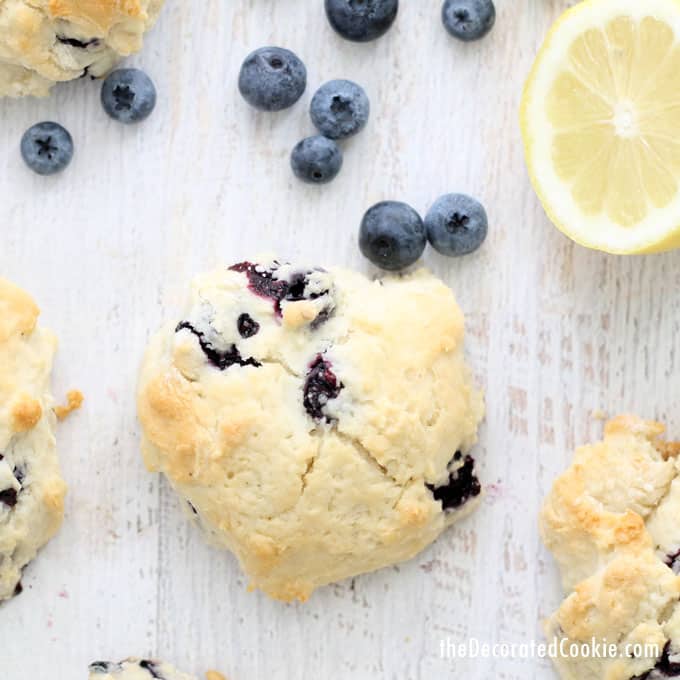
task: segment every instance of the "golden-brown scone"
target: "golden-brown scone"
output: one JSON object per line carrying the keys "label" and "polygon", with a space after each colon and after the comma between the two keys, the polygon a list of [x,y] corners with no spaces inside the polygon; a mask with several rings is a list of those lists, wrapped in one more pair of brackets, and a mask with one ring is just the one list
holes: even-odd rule
{"label": "golden-brown scone", "polygon": [[37,326],[39,310],[31,298],[19,288],[0,278],[0,602],[21,590],[21,574],[24,567],[35,557],[38,550],[54,535],[62,522],[65,485],[61,477],[55,448],[54,429],[56,421],[52,408],[49,380],[57,341],[51,333]]}
{"label": "golden-brown scone", "polygon": [[464,319],[450,289],[426,271],[374,281],[347,270],[304,269],[272,260],[256,265],[242,263],[197,277],[188,309],[152,339],[142,367],[138,403],[143,432],[143,453],[149,469],[164,472],[213,541],[235,552],[253,586],[280,600],[306,599],[319,586],[411,558],[475,505],[481,491],[470,455],[483,407],[463,358]]}
{"label": "golden-brown scone", "polygon": [[45,96],[55,83],[75,79],[87,75],[98,77],[109,71],[118,60],[141,49],[144,34],[153,24],[165,0],[0,0],[0,96]]}
{"label": "golden-brown scone", "polygon": [[[547,641],[564,641],[561,653],[555,654],[554,662],[564,680],[652,680],[680,676],[680,527],[680,448],[661,439],[665,429],[662,425],[632,416],[621,416],[607,423],[603,441],[578,449],[573,464],[555,483],[541,514],[541,528],[544,541],[558,562],[567,597],[546,624]],[[605,658],[567,652],[570,643],[589,644],[594,640],[614,645],[615,654],[607,653]]]}

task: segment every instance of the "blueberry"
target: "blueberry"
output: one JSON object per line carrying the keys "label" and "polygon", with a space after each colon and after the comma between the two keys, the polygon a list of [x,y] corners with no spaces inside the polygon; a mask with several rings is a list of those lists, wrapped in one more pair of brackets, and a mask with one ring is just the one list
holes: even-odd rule
{"label": "blueberry", "polygon": [[277,47],[265,47],[252,52],[245,60],[241,68],[238,85],[241,94],[247,102],[256,108],[265,111],[279,111],[290,107],[298,101],[306,89],[307,73],[303,62],[292,52],[286,49]]}
{"label": "blueberry", "polygon": [[86,40],[82,40],[74,38],[70,38],[65,36],[57,35],[57,42],[79,49],[85,50],[87,49],[99,47],[101,43],[101,39],[95,38]]}
{"label": "blueberry", "polygon": [[151,677],[157,680],[164,680],[163,674],[161,675],[156,662],[148,660],[141,660],[139,663],[139,667],[147,671]]}
{"label": "blueberry", "polygon": [[253,319],[248,313],[242,313],[237,320],[237,327],[241,337],[246,339],[252,337],[258,333],[260,329],[260,324]]}
{"label": "blueberry", "polygon": [[668,567],[673,570],[676,574],[680,574],[680,550],[678,550],[673,553],[666,556],[665,562]]}
{"label": "blueberry", "polygon": [[231,344],[226,350],[221,350],[215,347],[210,341],[206,339],[206,333],[200,330],[187,321],[181,321],[174,332],[178,333],[183,330],[187,330],[196,337],[203,352],[208,361],[219,370],[224,371],[234,365],[244,367],[249,366],[257,368],[262,367],[258,361],[251,357],[244,359],[235,344]]}
{"label": "blueberry", "polygon": [[124,124],[130,124],[143,121],[151,114],[156,104],[156,90],[154,84],[147,74],[138,69],[126,68],[111,72],[104,81],[101,91],[101,104],[110,117]]}
{"label": "blueberry", "polygon": [[59,124],[52,122],[42,122],[33,126],[26,131],[21,140],[21,154],[28,167],[41,175],[52,175],[66,168],[72,160],[74,149],[73,141],[69,132]]}
{"label": "blueberry", "polygon": [[641,675],[637,675],[629,680],[658,680],[661,678],[672,678],[680,676],[680,663],[676,661],[677,657],[677,653],[670,640],[665,643],[661,658],[656,663],[655,667],[651,670]]}
{"label": "blueberry", "polygon": [[332,418],[325,413],[325,408],[329,401],[338,397],[344,386],[338,379],[332,369],[332,364],[319,353],[310,365],[305,381],[303,403],[308,414],[313,418],[319,420],[325,418],[328,423],[332,422]]}
{"label": "blueberry", "polygon": [[488,219],[484,207],[475,199],[462,194],[448,194],[439,198],[426,216],[425,223],[428,239],[433,247],[440,253],[447,256],[462,256],[473,252],[479,248],[486,238],[488,231]]}
{"label": "blueberry", "polygon": [[356,42],[367,42],[378,38],[387,32],[393,23],[398,13],[399,0],[325,0],[325,8],[328,19],[334,30],[344,38]]}
{"label": "blueberry", "polygon": [[313,184],[326,184],[335,178],[341,169],[343,161],[342,153],[336,142],[323,136],[313,136],[300,141],[293,150],[291,156],[291,166],[296,176],[305,182]]}
{"label": "blueberry", "polygon": [[15,507],[18,501],[18,494],[16,490],[11,488],[4,490],[0,491],[0,503],[2,503],[8,507],[11,508]]}
{"label": "blueberry", "polygon": [[443,511],[454,510],[460,508],[471,498],[479,496],[482,489],[478,478],[475,473],[475,460],[469,455],[463,459],[462,452],[456,452],[452,463],[457,466],[454,470],[449,472],[449,477],[445,485],[439,486],[426,484],[436,501],[441,501]]}
{"label": "blueberry", "polygon": [[[249,283],[248,288],[254,294],[262,298],[271,300],[277,317],[282,317],[282,302],[286,301],[315,300],[329,295],[330,291],[316,289],[312,282],[312,271],[294,273],[287,278],[279,278],[279,271],[280,263],[276,263],[269,269],[255,263],[245,261],[233,265],[229,269],[246,275]],[[317,322],[328,319],[333,310],[333,304],[328,304],[322,310],[317,318]]]}
{"label": "blueberry", "polygon": [[417,261],[424,251],[427,241],[423,221],[415,210],[406,204],[393,201],[385,201],[377,204],[368,210],[362,221],[359,240],[361,253],[374,264],[386,270],[398,270],[406,267]]}
{"label": "blueberry", "polygon": [[121,664],[117,663],[102,661],[96,661],[91,663],[88,669],[90,673],[99,674],[109,673],[110,674],[122,672],[123,668]]}
{"label": "blueberry", "polygon": [[370,112],[370,102],[363,88],[354,82],[347,80],[333,80],[325,84],[315,93],[310,106],[310,113],[313,123],[323,135],[332,139],[347,138],[360,132],[367,124]]}
{"label": "blueberry", "polygon": [[482,39],[494,26],[496,15],[493,0],[445,0],[442,10],[442,19],[445,27],[452,36],[466,42]]}

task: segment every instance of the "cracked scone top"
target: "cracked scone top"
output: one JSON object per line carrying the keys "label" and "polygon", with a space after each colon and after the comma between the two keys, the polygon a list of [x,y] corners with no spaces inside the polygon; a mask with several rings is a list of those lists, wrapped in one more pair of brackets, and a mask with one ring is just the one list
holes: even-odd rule
{"label": "cracked scone top", "polygon": [[151,27],[159,12],[164,0],[0,0],[0,96],[45,96],[56,82],[68,81],[87,75],[98,77],[110,70],[120,59],[141,49],[144,33]]}
{"label": "cracked scone top", "polygon": [[[587,644],[593,639],[618,646],[618,653],[605,658],[560,655],[554,660],[562,678],[569,680],[658,680],[680,676],[680,478],[680,445],[662,441],[663,425],[623,415],[606,424],[604,441],[578,449],[572,466],[555,483],[542,511],[541,524],[544,541],[558,562],[567,596],[560,607],[546,623],[547,638]],[[629,645],[651,645],[647,651]]]}
{"label": "cracked scone top", "polygon": [[56,340],[51,333],[37,326],[39,311],[32,299],[16,286],[0,278],[0,602],[21,591],[21,571],[36,555],[37,551],[55,534],[62,521],[65,485],[61,477],[55,447],[54,429],[56,419],[52,411],[52,398],[49,392],[49,382]]}
{"label": "cracked scone top", "polygon": [[197,277],[185,316],[171,323],[152,339],[142,367],[138,403],[143,432],[143,453],[149,469],[162,471],[188,503],[187,508],[214,542],[235,552],[253,585],[278,600],[306,599],[316,587],[411,558],[474,506],[481,490],[470,454],[483,408],[480,395],[474,390],[463,356],[464,319],[450,289],[426,271],[372,282],[357,273],[340,269],[303,269],[272,261],[259,264],[243,263]]}

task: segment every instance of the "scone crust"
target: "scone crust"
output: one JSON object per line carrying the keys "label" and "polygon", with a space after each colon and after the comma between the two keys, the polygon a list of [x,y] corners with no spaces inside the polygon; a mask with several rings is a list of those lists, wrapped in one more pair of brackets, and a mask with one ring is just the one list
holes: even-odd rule
{"label": "scone crust", "polygon": [[[569,642],[588,643],[593,639],[617,645],[621,654],[615,658],[558,657],[554,660],[562,678],[569,680],[629,680],[633,678],[656,679],[655,670],[667,662],[661,656],[675,653],[680,647],[680,581],[677,557],[680,553],[680,466],[678,444],[663,441],[664,426],[659,423],[628,415],[618,417],[606,424],[603,441],[577,449],[573,464],[555,483],[541,514],[541,529],[544,540],[558,562],[567,598],[545,624],[549,640],[566,638]],[[627,644],[655,644],[660,656],[652,658],[633,658],[625,654]]]}
{"label": "scone crust", "polygon": [[99,661],[91,664],[89,670],[89,680],[154,680],[197,680],[194,676],[182,673],[169,664],[162,661],[134,658],[130,658],[120,662],[107,662]]}
{"label": "scone crust", "polygon": [[20,587],[22,569],[35,557],[37,552],[56,532],[62,522],[65,486],[60,474],[55,447],[54,430],[55,422],[49,383],[56,340],[52,334],[37,325],[39,310],[29,295],[8,281],[0,278],[0,601],[11,597]]}
{"label": "scone crust", "polygon": [[[189,318],[207,304],[214,323],[225,334],[244,309],[262,326],[258,334],[245,341],[234,340],[244,356],[254,357],[260,366],[234,365],[221,372],[206,361],[195,337],[173,322],[156,335],[148,348],[141,373],[138,404],[143,431],[143,453],[149,469],[165,473],[213,541],[236,553],[253,586],[280,600],[307,599],[316,587],[413,557],[436,538],[443,529],[475,506],[476,497],[455,511],[445,513],[427,485],[445,484],[454,452],[466,452],[474,445],[483,407],[463,358],[464,318],[450,290],[426,271],[373,283],[360,274],[336,268],[322,274],[333,288],[334,312],[314,329],[320,298],[284,304],[277,319],[270,301],[253,295],[243,274],[225,268],[197,277],[187,313]],[[303,406],[305,384],[312,363],[322,355],[343,387],[324,407],[323,417],[312,418]]]}
{"label": "scone crust", "polygon": [[164,0],[0,0],[0,96],[45,96],[54,83],[75,79],[87,74],[97,77],[106,73],[121,58],[141,49],[143,34],[154,24]]}

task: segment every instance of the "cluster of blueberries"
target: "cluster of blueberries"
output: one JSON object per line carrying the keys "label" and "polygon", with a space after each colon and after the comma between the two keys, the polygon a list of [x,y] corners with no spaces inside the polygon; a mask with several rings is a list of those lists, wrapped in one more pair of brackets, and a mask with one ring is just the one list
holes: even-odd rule
{"label": "cluster of blueberries", "polygon": [[[361,251],[371,262],[384,269],[396,271],[409,266],[419,259],[429,241],[438,252],[448,256],[461,256],[475,251],[486,240],[488,221],[484,207],[473,198],[462,194],[449,194],[440,198],[429,211],[424,221],[414,209],[404,203],[393,201],[381,202],[369,209],[362,220],[359,241]],[[343,157],[338,141],[359,133],[367,124],[370,113],[370,102],[363,88],[350,80],[333,80],[320,87],[312,99],[310,109],[311,119],[320,134],[304,139],[295,146],[291,155],[291,166],[296,176],[309,183],[322,184],[335,178],[342,167]],[[239,90],[246,101],[259,110],[280,111],[292,106],[302,97],[307,85],[307,71],[299,57],[289,50],[277,47],[265,47],[252,52],[243,63],[239,77]],[[327,17],[334,30],[344,38],[357,42],[372,41],[385,34],[397,18],[399,0],[324,0]],[[105,78],[101,91],[101,102],[104,109],[114,120],[127,124],[143,121],[150,115],[156,105],[156,89],[149,76],[139,69],[118,69]],[[27,165],[38,174],[51,175],[63,170],[71,161],[74,151],[73,139],[65,127],[53,122],[43,122],[30,127],[21,140],[21,153]],[[450,34],[463,41],[479,40],[494,26],[496,14],[493,0],[445,0],[442,9],[442,21]]]}
{"label": "cluster of blueberries", "polygon": [[[296,176],[307,183],[324,184],[335,178],[342,167],[343,155],[337,141],[355,135],[366,126],[370,112],[370,102],[362,86],[348,80],[331,80],[318,89],[311,101],[310,114],[313,122],[320,134],[305,139],[298,143],[291,154],[291,166]],[[299,57],[289,50],[278,47],[263,47],[250,54],[243,63],[239,77],[239,90],[246,101],[259,110],[271,112],[280,111],[290,107],[298,101],[306,89],[308,72]]]}
{"label": "cluster of blueberries", "polygon": [[488,218],[484,207],[475,199],[464,194],[446,194],[436,201],[423,220],[416,210],[404,203],[395,201],[384,201],[373,206],[365,214],[360,227],[359,244],[362,254],[374,264],[383,269],[394,271],[403,269],[415,263],[422,256],[428,241],[440,254],[451,257],[457,257],[469,254],[477,250],[485,240],[488,232]]}
{"label": "cluster of blueberries", "polygon": [[[291,165],[294,173],[299,179],[312,184],[325,184],[334,179],[341,170],[343,159],[342,151],[337,142],[360,132],[367,124],[370,112],[370,103],[362,87],[350,80],[333,80],[322,86],[313,97],[310,107],[311,118],[320,134],[306,138],[296,145],[291,155]],[[246,101],[258,110],[270,112],[282,111],[292,106],[302,97],[307,85],[307,71],[301,59],[291,51],[280,47],[268,46],[254,51],[244,60],[239,77],[239,90]],[[325,0],[326,14],[333,29],[344,38],[357,42],[367,42],[378,38],[386,33],[395,21],[398,12],[399,0]],[[495,8],[492,0],[446,0],[442,9],[442,21],[452,35],[464,41],[476,40],[487,34],[495,23]]]}
{"label": "cluster of blueberries", "polygon": [[[325,10],[331,26],[344,38],[357,42],[368,42],[380,37],[389,30],[397,16],[400,0],[325,0]],[[496,14],[493,0],[445,0],[442,9],[442,22],[451,35],[463,41],[473,41],[484,37],[492,28],[495,22]]]}
{"label": "cluster of blueberries", "polygon": [[[381,202],[369,209],[362,220],[359,239],[360,251],[373,263],[383,269],[397,271],[412,265],[422,256],[428,240],[438,252],[448,256],[460,256],[476,251],[487,237],[488,219],[484,208],[477,200],[462,194],[448,194],[438,199],[423,221],[418,213],[405,203],[390,201]],[[296,177],[311,184],[324,184],[335,178],[342,167],[343,155],[337,141],[359,133],[367,125],[371,105],[363,88],[349,80],[333,80],[322,86],[312,98],[309,115],[320,134],[304,139],[296,145],[291,154],[291,165]],[[246,101],[258,110],[272,112],[281,111],[292,106],[302,97],[307,85],[307,71],[301,59],[291,51],[280,47],[263,47],[251,53],[244,61],[239,76],[239,91]],[[385,34],[393,24],[398,12],[399,0],[325,0],[326,14],[333,29],[344,38],[357,42],[369,42]],[[495,8],[492,0],[445,0],[442,10],[442,20],[450,35],[467,42],[483,38],[495,24]]]}
{"label": "cluster of blueberries", "polygon": [[[145,120],[155,108],[157,96],[154,84],[147,74],[137,69],[127,68],[114,71],[103,81],[100,98],[102,106],[108,115],[115,120],[125,124],[131,124]],[[58,123],[46,121],[34,125],[25,132],[21,141],[21,154],[28,167],[40,175],[52,175],[66,168],[71,162],[74,152],[74,144],[71,134]]]}

